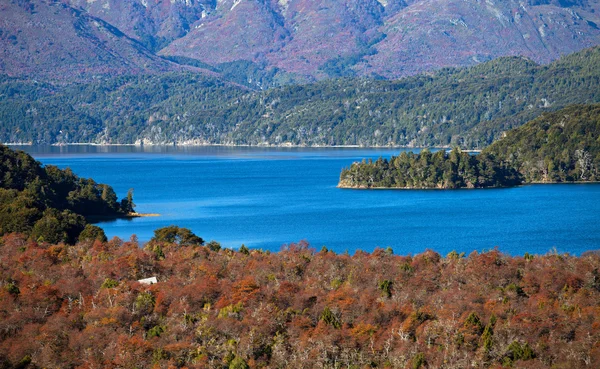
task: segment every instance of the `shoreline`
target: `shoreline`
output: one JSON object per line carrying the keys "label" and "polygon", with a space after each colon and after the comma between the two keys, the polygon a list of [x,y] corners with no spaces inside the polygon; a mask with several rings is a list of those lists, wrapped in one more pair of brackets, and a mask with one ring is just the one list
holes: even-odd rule
{"label": "shoreline", "polygon": [[[233,148],[238,147],[265,148],[347,148],[370,149],[434,149],[443,150],[451,149],[453,146],[421,146],[399,145],[375,145],[371,146],[357,145],[312,145],[290,144],[233,144],[201,143],[156,144],[139,144],[135,143],[131,144],[105,143],[64,143],[42,144],[35,144],[30,142],[22,143],[1,143],[7,146],[42,146],[57,147],[80,146],[109,147],[199,147],[229,147]],[[461,149],[461,151],[471,153],[478,153],[482,151],[481,149]]]}
{"label": "shoreline", "polygon": [[469,187],[451,188],[427,187],[375,187],[353,186],[338,185],[335,187],[340,189],[357,190],[396,190],[409,191],[413,190],[438,191],[466,190],[474,190],[497,189],[505,189],[509,188],[522,187],[523,185],[507,187],[490,187],[478,188],[474,187],[470,188]]}
{"label": "shoreline", "polygon": [[131,212],[133,213],[114,215],[116,216],[104,215],[92,215],[85,217],[92,224],[100,222],[107,222],[114,221],[120,219],[130,219],[146,217],[158,217],[162,215],[155,213],[143,213]]}
{"label": "shoreline", "polygon": [[161,215],[157,213],[141,213],[133,212],[125,215],[123,216],[126,218],[130,218],[149,217],[158,217]]}
{"label": "shoreline", "polygon": [[355,186],[349,186],[339,184],[335,187],[341,189],[358,190],[437,190],[441,191],[450,190],[475,190],[498,189],[503,189],[523,187],[529,185],[565,185],[572,184],[570,185],[579,184],[599,184],[600,181],[570,181],[568,182],[529,182],[523,183],[519,185],[502,187],[498,186],[484,187],[471,187],[450,188],[428,187],[377,187]]}

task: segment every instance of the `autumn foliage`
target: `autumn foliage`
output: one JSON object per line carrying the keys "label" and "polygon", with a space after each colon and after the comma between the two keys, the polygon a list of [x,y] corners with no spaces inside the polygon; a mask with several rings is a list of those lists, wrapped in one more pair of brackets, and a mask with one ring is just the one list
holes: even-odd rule
{"label": "autumn foliage", "polygon": [[[135,237],[126,242],[116,238],[107,242],[92,239],[72,246],[38,243],[12,233],[0,239],[0,367],[99,368],[193,367],[198,368],[461,368],[473,367],[562,368],[597,368],[600,364],[600,255],[591,253],[578,257],[553,253],[542,256],[510,257],[496,250],[463,256],[453,252],[445,257],[431,251],[412,256],[396,256],[389,250],[376,249],[373,253],[337,254],[325,250],[316,252],[303,243],[288,245],[276,254],[251,249],[247,254],[228,249],[155,240],[141,248]],[[156,276],[158,284],[142,285],[137,279]]]}

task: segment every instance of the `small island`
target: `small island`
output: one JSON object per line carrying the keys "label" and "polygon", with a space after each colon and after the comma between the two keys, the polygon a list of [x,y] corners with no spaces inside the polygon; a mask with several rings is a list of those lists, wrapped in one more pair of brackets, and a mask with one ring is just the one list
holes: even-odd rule
{"label": "small island", "polygon": [[600,104],[571,106],[553,113],[544,114],[523,126],[507,132],[504,137],[491,145],[478,154],[472,155],[457,148],[448,152],[441,150],[433,153],[425,149],[418,154],[404,152],[389,159],[365,160],[342,170],[338,187],[358,189],[392,188],[403,189],[443,189],[509,187],[529,183],[558,183],[595,182],[600,180]]}

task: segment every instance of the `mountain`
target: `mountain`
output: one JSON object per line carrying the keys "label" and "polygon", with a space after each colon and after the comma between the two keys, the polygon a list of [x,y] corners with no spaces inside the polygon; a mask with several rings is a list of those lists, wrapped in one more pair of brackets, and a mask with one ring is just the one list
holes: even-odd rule
{"label": "mountain", "polygon": [[88,79],[100,76],[112,76],[125,74],[160,73],[182,69],[181,67],[155,56],[138,42],[128,37],[115,27],[100,19],[91,16],[82,10],[76,9],[62,3],[49,0],[8,0],[0,2],[0,68],[0,73],[12,76],[24,76],[30,78],[69,79]]}
{"label": "mountain", "polygon": [[201,144],[309,146],[338,145],[436,147],[457,145],[464,148],[483,148],[501,136],[503,132],[523,124],[544,112],[553,111],[572,104],[600,103],[600,47],[594,47],[562,58],[548,65],[540,65],[522,57],[505,57],[471,67],[450,68],[393,81],[358,78],[330,79],[310,84],[285,86],[264,91],[253,91],[209,77],[189,72],[157,75],[120,77],[86,84],[57,84],[13,78],[0,78],[0,142],[58,143]]}
{"label": "mountain", "polygon": [[380,37],[377,27],[383,24],[384,10],[383,6],[375,0],[359,0],[345,1],[331,0],[309,1],[278,1],[226,0],[219,2],[211,16],[199,21],[186,36],[173,42],[159,53],[163,55],[180,55],[198,59],[211,64],[215,64],[243,59],[276,67],[286,71],[304,75],[322,77],[327,75],[318,69],[332,59],[341,58],[362,53],[368,44]]}
{"label": "mountain", "polygon": [[73,7],[82,9],[94,16],[102,19],[116,27],[130,37],[137,40],[150,50],[155,51],[165,46],[169,43],[187,34],[194,23],[206,16],[214,7],[215,0],[97,0],[93,1],[85,0],[69,0],[68,3]]}
{"label": "mountain", "polygon": [[547,63],[561,56],[598,43],[600,39],[600,31],[597,26],[600,7],[596,1],[530,1],[428,0],[416,2],[387,18],[380,31],[388,36],[383,41],[375,45],[376,53],[367,57],[364,65],[367,72],[371,71],[387,77],[393,77],[436,69],[446,66],[470,65],[508,55],[518,55],[527,57],[539,63]]}
{"label": "mountain", "polygon": [[547,63],[559,57],[600,43],[599,14],[600,6],[597,1],[532,1],[426,0],[419,1],[333,0],[306,1],[300,0],[259,1],[255,0],[223,0],[196,22],[186,35],[175,40],[158,53],[162,55],[177,55],[197,59],[210,64],[246,60],[307,77],[319,79],[334,76],[382,76],[386,78],[395,78],[450,66],[472,65],[502,56],[516,55],[525,56],[539,63]]}
{"label": "mountain", "polygon": [[467,66],[504,56],[524,56],[539,63],[547,63],[559,57],[600,43],[600,0],[509,0],[501,1],[457,0],[133,0],[6,0],[0,6],[3,15],[0,21],[0,73],[30,77],[72,79],[80,75],[87,78],[100,75],[154,73],[174,70],[174,66],[163,58],[228,74],[235,70],[237,82],[260,88],[339,77],[366,76],[391,79],[452,66]]}

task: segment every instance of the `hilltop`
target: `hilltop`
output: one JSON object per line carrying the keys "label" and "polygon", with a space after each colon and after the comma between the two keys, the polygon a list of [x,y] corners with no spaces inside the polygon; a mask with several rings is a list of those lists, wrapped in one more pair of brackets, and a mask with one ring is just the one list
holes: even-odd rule
{"label": "hilltop", "polygon": [[483,153],[494,156],[500,161],[518,170],[525,182],[541,182],[600,181],[600,104],[585,106],[572,106],[553,113],[546,113],[517,129],[507,132],[506,136],[486,148]]}

